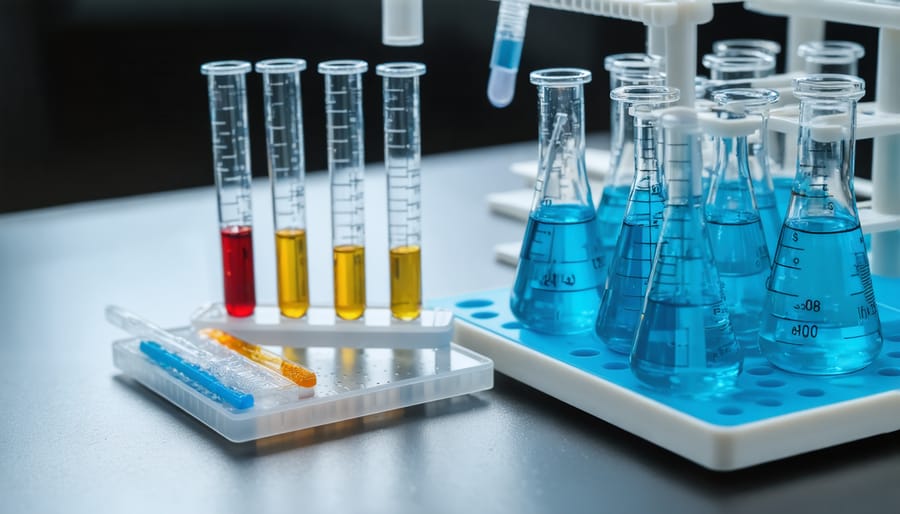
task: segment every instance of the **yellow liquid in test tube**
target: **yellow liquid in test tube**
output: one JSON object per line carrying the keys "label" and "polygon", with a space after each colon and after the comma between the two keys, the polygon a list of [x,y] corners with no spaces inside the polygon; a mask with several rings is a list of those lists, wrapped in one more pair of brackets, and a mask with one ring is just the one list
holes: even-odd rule
{"label": "yellow liquid in test tube", "polygon": [[412,320],[418,318],[421,312],[421,254],[419,245],[398,247],[390,249],[390,274],[391,310],[394,317],[403,320]]}
{"label": "yellow liquid in test tube", "polygon": [[307,257],[306,233],[304,229],[284,229],[276,231],[276,247],[279,309],[284,316],[294,318],[299,318],[305,315],[309,307],[309,295]]}
{"label": "yellow liquid in test tube", "polygon": [[338,317],[349,320],[357,319],[364,314],[366,300],[365,267],[365,252],[363,246],[353,245],[335,246],[333,250],[334,268],[334,296],[335,310]]}

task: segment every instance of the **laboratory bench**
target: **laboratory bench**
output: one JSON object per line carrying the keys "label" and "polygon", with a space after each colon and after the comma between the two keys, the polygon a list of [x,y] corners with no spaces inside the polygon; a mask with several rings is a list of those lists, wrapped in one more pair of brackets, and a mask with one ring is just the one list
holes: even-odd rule
{"label": "laboratory bench", "polygon": [[[242,444],[231,443],[114,368],[110,343],[127,335],[104,321],[103,310],[107,304],[119,304],[167,327],[185,326],[196,307],[222,297],[221,261],[214,190],[213,186],[0,215],[0,318],[2,328],[4,434],[0,442],[0,491],[3,512],[370,512],[642,512],[690,513],[831,512],[875,513],[900,512],[900,433],[892,433],[730,473],[712,472],[498,373],[492,390],[378,414]],[[524,224],[489,213],[486,194],[522,187],[521,179],[507,171],[511,162],[536,158],[534,142],[424,157],[423,162],[423,283],[426,300],[511,285],[515,270],[494,260],[494,244],[520,239]],[[310,286],[313,305],[331,303],[331,248],[327,173],[310,173],[307,186]],[[388,303],[388,263],[384,171],[378,164],[366,170],[367,287],[369,304]],[[257,301],[275,303],[275,281],[271,207],[267,180],[254,181],[254,242]]]}

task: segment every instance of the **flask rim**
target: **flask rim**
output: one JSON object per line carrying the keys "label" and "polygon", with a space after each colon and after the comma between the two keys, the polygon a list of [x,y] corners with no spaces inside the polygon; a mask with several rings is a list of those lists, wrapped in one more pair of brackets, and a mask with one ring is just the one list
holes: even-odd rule
{"label": "flask rim", "polygon": [[865,81],[857,76],[839,74],[814,74],[793,79],[793,91],[795,96],[801,99],[838,99],[857,100],[865,96]]}
{"label": "flask rim", "polygon": [[529,76],[530,82],[538,86],[551,87],[568,87],[582,85],[588,83],[592,80],[592,75],[590,71],[579,68],[548,68],[531,72]]}

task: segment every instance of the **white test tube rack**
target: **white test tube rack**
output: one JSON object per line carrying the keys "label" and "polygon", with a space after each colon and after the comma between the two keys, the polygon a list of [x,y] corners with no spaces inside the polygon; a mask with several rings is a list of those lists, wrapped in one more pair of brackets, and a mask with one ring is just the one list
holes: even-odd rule
{"label": "white test tube rack", "polygon": [[[823,39],[826,20],[879,28],[880,32],[876,81],[874,85],[877,94],[875,102],[866,102],[859,105],[856,139],[874,138],[872,173],[871,203],[860,207],[860,213],[864,231],[872,234],[871,260],[873,273],[889,277],[900,277],[900,168],[895,164],[900,162],[900,2],[878,2],[874,0],[747,0],[744,7],[761,13],[788,17],[786,84],[791,76],[802,70],[803,64],[797,55],[798,46],[806,41]],[[647,52],[664,58],[668,85],[684,91],[694,91],[697,50],[697,26],[712,21],[715,3],[736,3],[736,0],[529,0],[532,5],[643,23],[647,28]],[[797,106],[788,106],[771,111],[769,129],[790,134],[798,130]],[[682,94],[678,105],[694,107],[694,96]]]}

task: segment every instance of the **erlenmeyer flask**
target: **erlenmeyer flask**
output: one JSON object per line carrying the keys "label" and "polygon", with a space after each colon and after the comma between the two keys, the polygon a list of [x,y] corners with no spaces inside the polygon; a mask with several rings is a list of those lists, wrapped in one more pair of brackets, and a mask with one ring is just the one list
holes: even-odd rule
{"label": "erlenmeyer flask", "polygon": [[[610,161],[609,173],[604,185],[597,210],[597,224],[603,258],[607,267],[612,257],[622,225],[627,200],[634,178],[634,120],[629,110],[631,106],[627,101],[611,98]],[[611,90],[625,86],[663,86],[664,79],[660,72],[661,61],[659,57],[637,53],[609,55],[604,62],[605,69],[609,71]]]}
{"label": "erlenmeyer flask", "polygon": [[647,294],[630,359],[631,370],[640,381],[652,387],[677,394],[704,395],[723,391],[733,387],[742,367],[742,351],[734,336],[724,299],[703,214],[699,156],[699,130],[696,112],[686,108],[670,108],[661,118],[660,124],[664,130],[664,173],[667,185],[664,216]]}
{"label": "erlenmeyer flask", "polygon": [[[758,353],[757,339],[763,302],[766,295],[765,283],[769,273],[771,262],[767,241],[771,232],[773,242],[780,227],[771,189],[763,189],[760,196],[765,202],[759,202],[755,192],[756,183],[751,179],[750,150],[748,139],[758,128],[764,134],[764,124],[743,126],[735,124],[726,126],[732,133],[716,136],[718,158],[705,207],[705,217],[713,247],[718,272],[723,285],[731,322],[737,338],[747,351]],[[778,95],[775,91],[763,89],[728,89],[714,95],[721,117],[731,120],[742,120],[765,109],[777,101]],[[767,226],[761,222],[764,207]]]}
{"label": "erlenmeyer flask", "polygon": [[883,343],[880,322],[870,275],[869,264],[852,186],[855,138],[856,103],[864,94],[864,82],[859,78],[846,75],[820,74],[794,80],[794,93],[800,100],[799,152],[791,199],[780,237],[768,283],[768,292],[764,306],[759,340],[761,351],[774,365],[792,372],[825,375],[851,372],[865,367],[877,357]]}
{"label": "erlenmeyer flask", "polygon": [[663,184],[658,161],[657,120],[658,114],[653,111],[678,100],[679,95],[677,89],[660,86],[628,86],[615,89],[610,93],[612,98],[632,105],[634,121],[634,178],[628,198],[622,225],[615,251],[609,265],[608,276],[595,328],[596,334],[613,351],[628,354],[631,350],[646,290],[661,225],[664,203]]}
{"label": "erlenmeyer flask", "polygon": [[597,312],[605,271],[596,235],[596,218],[585,168],[583,85],[591,80],[591,73],[582,69],[558,68],[535,71],[530,76],[531,82],[538,86],[540,120],[539,124],[540,166],[530,215],[523,242],[510,302],[512,312],[527,328],[540,332],[559,334],[576,333],[591,329]]}

